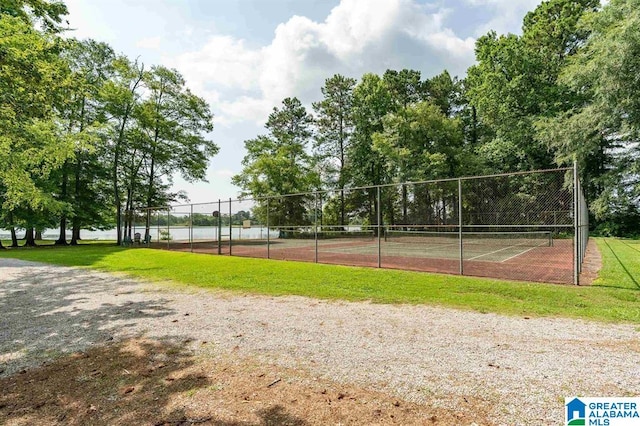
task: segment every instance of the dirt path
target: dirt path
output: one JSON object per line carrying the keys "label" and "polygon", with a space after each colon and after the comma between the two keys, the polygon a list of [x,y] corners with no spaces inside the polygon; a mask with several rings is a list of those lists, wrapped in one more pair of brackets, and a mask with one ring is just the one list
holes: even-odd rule
{"label": "dirt path", "polygon": [[[32,369],[46,362],[75,362],[68,354],[120,345],[160,344],[173,348],[175,355],[187,349],[191,361],[201,363],[200,369],[237,368],[237,360],[243,360],[244,371],[263,387],[269,375],[255,366],[268,366],[268,371],[295,377],[286,386],[316,389],[342,385],[363,399],[401,402],[415,417],[385,417],[386,421],[404,423],[419,422],[498,424],[559,424],[563,418],[563,397],[575,395],[594,396],[637,395],[640,388],[640,332],[637,327],[561,319],[508,317],[427,306],[398,306],[322,301],[299,297],[244,296],[195,290],[176,290],[85,270],[56,267],[0,258],[0,379],[12,385],[17,399],[21,381],[15,377],[38,373]],[[0,414],[17,424],[35,414],[13,417],[16,402],[0,402]],[[354,418],[337,416],[299,418],[289,424],[315,424],[338,419],[354,422]],[[244,424],[262,424],[255,409]],[[293,410],[296,404],[283,397],[284,410]],[[153,358],[144,365],[153,369]],[[355,413],[355,405],[344,412]],[[165,357],[173,352],[164,348]],[[322,401],[329,397],[319,392]],[[102,419],[113,424],[114,418]]]}

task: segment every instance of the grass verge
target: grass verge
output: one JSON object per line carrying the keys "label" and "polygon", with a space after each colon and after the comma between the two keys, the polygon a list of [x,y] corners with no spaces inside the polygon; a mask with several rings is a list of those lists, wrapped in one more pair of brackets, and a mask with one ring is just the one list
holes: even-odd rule
{"label": "grass verge", "polygon": [[438,305],[511,315],[568,317],[610,322],[640,323],[640,287],[637,282],[640,275],[639,251],[640,240],[597,239],[598,244],[603,254],[603,270],[593,286],[581,287],[506,281],[468,277],[306,263],[205,255],[146,249],[125,249],[111,245],[90,244],[72,247],[6,250],[0,252],[0,257],[10,257],[69,266],[84,266],[110,272],[123,272],[135,277],[153,281],[171,281],[175,284],[270,295],[296,295],[327,299],[368,300],[377,303],[401,303]]}

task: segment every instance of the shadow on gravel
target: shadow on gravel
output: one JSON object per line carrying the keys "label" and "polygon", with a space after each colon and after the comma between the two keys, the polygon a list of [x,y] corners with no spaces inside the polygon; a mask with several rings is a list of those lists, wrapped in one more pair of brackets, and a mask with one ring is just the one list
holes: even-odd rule
{"label": "shadow on gravel", "polygon": [[244,425],[283,425],[302,426],[306,424],[303,420],[287,413],[283,407],[278,405],[256,411],[255,415],[261,420],[257,423],[218,419],[213,411],[218,408],[199,400],[193,410],[187,409],[181,399],[190,398],[198,391],[202,392],[211,387],[215,379],[194,367],[194,358],[181,344],[144,340],[130,340],[120,343],[92,348],[55,361],[49,365],[0,380],[0,388],[4,389],[0,397],[0,423],[51,425],[56,424],[81,425],[87,424],[106,425],[185,425],[202,424],[227,426]]}
{"label": "shadow on gravel", "polygon": [[441,425],[488,424],[485,401],[480,405],[470,405],[473,416],[465,415],[458,409],[452,411],[409,402],[365,388],[312,377],[301,370],[285,369],[253,359],[244,359],[227,354],[220,357],[206,358],[193,355],[183,341],[172,338],[164,340],[134,339],[95,347],[60,358],[44,366],[0,379],[0,424],[17,425],[35,424],[40,426],[59,425],[126,425],[179,426],[195,425],[246,426],[332,424],[437,424]]}
{"label": "shadow on gravel", "polygon": [[[0,378],[53,357],[84,349],[90,345],[112,340],[115,332],[135,324],[138,320],[146,318],[160,318],[171,314],[175,311],[167,306],[168,300],[159,295],[146,294],[143,301],[131,301],[128,293],[137,293],[135,289],[139,284],[134,281],[80,269],[58,268],[42,265],[27,264],[28,268],[21,268],[11,277],[5,269],[5,276],[0,277],[0,364]],[[107,294],[111,300],[100,300]]]}

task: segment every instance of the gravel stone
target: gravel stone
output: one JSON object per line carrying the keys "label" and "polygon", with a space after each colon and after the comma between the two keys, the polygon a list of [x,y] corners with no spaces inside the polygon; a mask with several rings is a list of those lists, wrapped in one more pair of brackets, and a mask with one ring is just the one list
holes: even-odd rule
{"label": "gravel stone", "polygon": [[0,260],[0,376],[12,375],[26,368],[33,368],[53,358],[84,350],[90,346],[140,336],[182,342],[200,356],[252,356],[287,367],[303,368],[319,376],[341,382],[362,385],[412,401],[455,410],[468,398],[479,399],[489,409],[496,424],[559,424],[564,416],[564,396],[627,396],[640,394],[640,328],[632,325],[615,325],[559,318],[512,317],[430,306],[384,305],[361,302],[326,301],[294,296],[274,297],[189,289],[178,289],[84,269],[59,267],[10,259]]}

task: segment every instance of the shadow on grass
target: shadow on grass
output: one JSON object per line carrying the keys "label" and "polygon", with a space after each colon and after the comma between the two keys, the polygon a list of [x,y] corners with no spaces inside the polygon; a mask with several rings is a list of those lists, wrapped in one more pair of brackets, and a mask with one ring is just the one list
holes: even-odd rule
{"label": "shadow on grass", "polygon": [[5,258],[13,258],[28,261],[36,262],[53,263],[66,266],[91,266],[110,254],[124,250],[124,249],[112,243],[87,243],[74,246],[55,246],[51,245],[32,247],[27,247],[9,248],[6,250],[0,250],[0,259]]}
{"label": "shadow on grass", "polygon": [[627,275],[632,283],[639,289],[640,289],[640,284],[625,265],[606,239],[603,240],[609,249],[612,254],[618,262],[620,266],[624,271]]}

